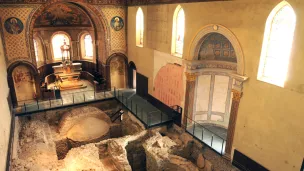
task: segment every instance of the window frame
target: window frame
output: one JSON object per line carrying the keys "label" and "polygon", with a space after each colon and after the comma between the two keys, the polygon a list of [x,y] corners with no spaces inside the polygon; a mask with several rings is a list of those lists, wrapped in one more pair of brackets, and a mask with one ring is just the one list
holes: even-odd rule
{"label": "window frame", "polygon": [[61,58],[56,58],[55,55],[53,41],[54,37],[56,37],[58,35],[62,35],[66,36],[66,37],[68,41],[67,45],[71,46],[70,47],[70,55],[72,58],[72,51],[71,38],[69,34],[65,32],[61,31],[57,32],[56,32],[52,35],[51,39],[50,43],[51,42],[52,59],[55,61],[60,61],[63,59]]}
{"label": "window frame", "polygon": [[[183,8],[179,5],[178,5],[175,10],[173,18],[172,35],[171,53],[173,55],[182,58],[183,54],[185,33],[185,12]],[[183,19],[184,25],[183,32],[182,49],[182,53],[177,52],[176,48],[177,46],[177,39],[178,29],[181,29],[178,26],[178,18],[181,11],[183,12],[184,21]]]}
{"label": "window frame", "polygon": [[[86,33],[84,33],[82,40],[83,38],[82,42],[83,40],[83,46],[84,44],[83,48],[84,54],[83,58],[93,60],[94,56],[94,50],[93,39],[91,35],[92,34]],[[86,40],[85,40],[87,36],[90,36],[91,37],[92,51],[92,56],[87,56],[86,44]]]}
{"label": "window frame", "polygon": [[[288,2],[284,1],[280,3],[271,11],[271,12],[267,19],[265,29],[263,43],[258,72],[257,80],[261,81],[281,87],[284,87],[287,77],[288,71],[288,67],[290,59],[293,43],[294,34],[296,25],[296,16],[295,12],[292,7]],[[276,60],[280,59],[279,62],[283,64],[284,63],[285,64],[282,69],[280,67],[280,71],[284,72],[280,79],[274,75],[270,76],[270,77],[265,75],[264,73],[267,68],[265,65],[266,65],[266,61],[270,59],[269,50],[270,44],[272,41],[272,29],[274,25],[274,20],[277,18],[275,18],[282,9],[286,7],[286,6],[290,8],[291,9],[293,13],[289,15],[293,17],[289,20],[293,20],[294,27],[289,30],[291,32],[287,33],[293,36],[290,38],[290,42],[288,42],[287,46],[290,46],[287,52],[286,53],[287,56],[285,56],[281,59],[277,57],[273,57],[275,61]]]}
{"label": "window frame", "polygon": [[[141,7],[139,7],[136,13],[136,46],[139,47],[143,47],[144,45],[144,23],[145,25],[144,20],[144,15],[143,11]],[[142,44],[141,42],[142,39]]]}

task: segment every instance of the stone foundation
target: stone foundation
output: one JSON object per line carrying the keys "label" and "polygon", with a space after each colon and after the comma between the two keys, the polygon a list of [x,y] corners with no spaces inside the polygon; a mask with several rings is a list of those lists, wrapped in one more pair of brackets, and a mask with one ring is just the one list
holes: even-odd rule
{"label": "stone foundation", "polygon": [[[238,171],[231,164],[213,151],[196,140],[181,128],[175,125],[169,127],[165,126],[145,130],[143,125],[131,114],[124,113],[122,123],[109,123],[110,127],[107,133],[98,138],[79,141],[68,139],[66,135],[72,127],[80,123],[81,120],[90,117],[100,119],[100,116],[93,114],[70,114],[78,110],[74,109],[73,111],[60,111],[50,114],[44,113],[27,117],[20,117],[18,122],[20,126],[17,138],[18,144],[16,151],[18,155],[14,156],[11,166],[11,171],[40,170],[75,170],[130,171],[159,171],[167,170],[180,171]],[[103,118],[107,117],[103,112]],[[90,130],[82,130],[84,133]],[[81,110],[80,111],[93,111],[91,110]],[[70,125],[66,127],[63,123]]]}

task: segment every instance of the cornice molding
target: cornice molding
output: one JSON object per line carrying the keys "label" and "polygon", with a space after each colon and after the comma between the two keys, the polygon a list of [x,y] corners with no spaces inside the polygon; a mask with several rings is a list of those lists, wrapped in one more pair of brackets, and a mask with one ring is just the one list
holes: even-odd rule
{"label": "cornice molding", "polygon": [[[93,5],[123,5],[123,6],[127,5],[127,0],[79,0],[79,2],[84,3],[90,4]],[[48,2],[48,0],[0,0],[0,4],[44,4]],[[68,0],[66,1],[69,2]]]}
{"label": "cornice molding", "polygon": [[127,0],[127,5],[130,6],[135,6],[150,5],[167,4],[172,4],[187,3],[200,2],[204,2],[221,1],[232,1],[230,0]]}
{"label": "cornice molding", "polygon": [[[230,0],[79,0],[79,2],[94,5],[113,5],[132,6],[152,5],[165,4],[173,4],[184,3],[203,2],[222,1],[232,1]],[[47,3],[48,0],[0,0],[0,4],[43,4]],[[69,2],[68,0],[66,1]]]}

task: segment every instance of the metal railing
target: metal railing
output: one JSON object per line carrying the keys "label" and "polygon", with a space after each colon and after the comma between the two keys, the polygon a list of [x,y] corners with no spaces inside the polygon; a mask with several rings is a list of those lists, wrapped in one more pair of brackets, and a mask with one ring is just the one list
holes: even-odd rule
{"label": "metal railing", "polygon": [[21,114],[25,113],[41,111],[60,107],[83,103],[100,100],[114,97],[113,93],[114,92],[110,90],[108,91],[105,90],[100,92],[96,92],[95,90],[90,90],[92,91],[85,91],[74,93],[61,94],[61,98],[54,98],[46,100],[38,100],[25,103],[24,101],[23,105],[20,105],[14,108],[14,113],[17,114]]}
{"label": "metal railing", "polygon": [[121,90],[114,89],[114,95],[122,105],[134,115],[148,128],[165,123],[172,121],[172,113],[167,113],[163,112],[155,107],[146,100],[137,96],[137,99],[133,99],[132,97],[126,95],[128,94]]}
{"label": "metal railing", "polygon": [[205,127],[201,124],[194,121],[186,116],[187,118],[186,128],[186,132],[187,132],[199,140],[213,149],[213,150],[222,155],[225,153],[226,139],[218,135]]}

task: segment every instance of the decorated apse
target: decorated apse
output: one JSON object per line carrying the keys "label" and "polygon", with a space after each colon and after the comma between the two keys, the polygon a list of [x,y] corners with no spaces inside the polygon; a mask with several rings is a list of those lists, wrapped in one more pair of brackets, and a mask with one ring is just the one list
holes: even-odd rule
{"label": "decorated apse", "polygon": [[[54,57],[52,42],[52,36],[58,33],[67,33],[71,43],[71,55],[74,61],[79,60],[85,63],[83,70],[90,72],[96,69],[105,76],[107,75],[105,64],[107,60],[112,54],[117,53],[126,54],[126,31],[125,26],[116,23],[116,27],[118,31],[114,30],[111,26],[111,20],[117,16],[119,19],[119,23],[124,23],[126,18],[126,7],[120,6],[118,2],[94,2],[83,3],[76,1],[72,3],[62,0],[52,1],[46,3],[41,1],[33,4],[26,1],[21,1],[15,2],[21,4],[0,4],[0,13],[2,20],[3,42],[6,64],[8,69],[13,69],[8,74],[8,81],[11,87],[11,93],[13,104],[17,104],[19,100],[34,99],[34,92],[39,99],[43,97],[40,89],[41,83],[45,76],[52,73],[51,68],[53,64],[58,62]],[[36,67],[38,71],[34,73],[36,82],[34,83],[36,88],[23,98],[18,89],[14,90],[15,86],[13,71],[14,68],[19,62],[28,64],[34,68]],[[89,59],[84,56],[83,42],[81,39],[88,34],[91,36],[93,48],[93,57]],[[114,3],[116,6],[109,5]]]}

